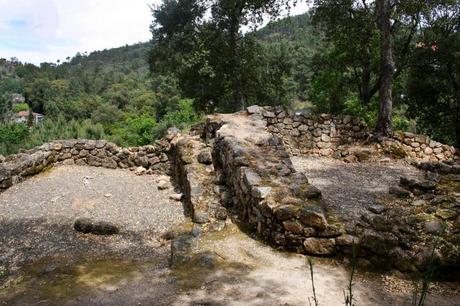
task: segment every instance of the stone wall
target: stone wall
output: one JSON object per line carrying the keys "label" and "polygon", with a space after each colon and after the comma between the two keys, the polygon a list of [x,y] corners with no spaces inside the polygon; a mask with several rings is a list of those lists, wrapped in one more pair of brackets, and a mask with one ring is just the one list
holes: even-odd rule
{"label": "stone wall", "polygon": [[[264,107],[252,106],[247,109],[250,114],[256,114],[266,121],[268,131],[281,138],[287,151],[293,155],[305,155],[328,156],[336,158],[343,158],[354,155],[352,146],[358,144],[362,146],[370,135],[369,130],[365,123],[357,118],[346,115],[333,116],[328,114],[324,114],[317,116],[308,115],[300,113],[296,114],[281,107]],[[460,159],[459,152],[453,147],[439,143],[424,135],[417,135],[405,132],[396,132],[394,137],[384,139],[378,144],[372,144],[372,150],[379,155],[388,155],[400,157],[407,157],[413,160],[424,161],[439,161]]]}
{"label": "stone wall", "polygon": [[201,142],[199,136],[182,135],[172,142],[171,151],[171,156],[172,174],[177,188],[183,193],[183,202],[185,205],[185,213],[190,216],[193,222],[201,224],[220,219],[220,215],[226,217],[225,210],[220,204],[218,197],[218,192],[215,192],[215,175],[211,155],[211,149]]}
{"label": "stone wall", "polygon": [[254,230],[264,239],[278,246],[304,253],[319,255],[329,255],[335,253],[336,237],[341,236],[341,227],[334,222],[323,208],[321,200],[321,192],[309,183],[304,174],[296,172],[280,139],[266,131],[264,122],[255,116],[249,117],[244,113],[236,115],[219,115],[209,117],[206,128],[207,142],[213,142],[213,158],[216,171],[220,171],[231,194],[230,198],[233,206],[233,211],[238,214],[240,221]]}
{"label": "stone wall", "polygon": [[0,191],[8,188],[29,176],[36,174],[46,169],[58,164],[71,165],[84,165],[109,168],[128,168],[135,169],[139,167],[142,173],[167,173],[170,168],[170,163],[168,155],[170,148],[170,141],[176,136],[171,134],[160,140],[156,141],[154,145],[138,147],[122,148],[112,143],[102,140],[69,140],[55,141],[30,150],[24,151],[18,154],[7,156],[0,164]]}
{"label": "stone wall", "polygon": [[[453,198],[444,194],[442,182],[439,188],[435,187],[436,183],[428,180],[410,181],[415,193],[410,191],[402,192],[408,198],[392,200],[401,202],[399,208],[391,208],[384,205],[373,204],[371,213],[365,214],[355,220],[344,220],[342,216],[333,214],[322,200],[320,191],[309,183],[305,174],[297,172],[292,166],[290,155],[284,145],[283,136],[267,129],[266,118],[262,112],[253,109],[247,112],[230,115],[216,115],[208,117],[204,132],[204,138],[213,148],[213,161],[218,177],[222,177],[230,194],[222,204],[231,208],[232,212],[237,215],[237,222],[258,233],[261,238],[275,246],[305,254],[322,256],[335,255],[353,257],[353,252],[357,256],[359,264],[363,266],[371,265],[381,268],[396,268],[402,271],[424,271],[429,264],[429,250],[432,236],[426,235],[425,229],[438,224],[427,218],[427,213],[420,213],[421,201],[426,202],[426,210],[433,210],[427,200],[432,198],[432,204],[444,201],[447,208]],[[458,267],[458,252],[454,242],[457,236],[450,234],[455,222],[452,216],[444,213],[451,210],[440,207],[436,212],[444,221],[449,231],[443,238],[444,244],[438,258],[443,268]],[[447,172],[445,165],[449,165],[449,173],[459,168],[452,162],[444,161],[442,171]],[[431,188],[427,194],[418,188]],[[438,167],[437,164],[430,163],[431,167]],[[352,134],[353,129],[345,128]],[[400,140],[393,141],[402,145]],[[386,144],[378,144],[382,147]]]}
{"label": "stone wall", "polygon": [[264,107],[252,106],[247,109],[249,113],[259,114],[267,123],[267,130],[283,139],[286,150],[293,155],[307,154],[323,156],[333,156],[337,152],[340,154],[346,144],[350,144],[365,138],[367,129],[365,124],[358,119],[350,116],[334,116],[327,114],[323,114],[319,116],[313,116],[300,113],[296,114],[290,111],[286,111],[281,107]]}
{"label": "stone wall", "polygon": [[384,150],[402,149],[410,159],[420,161],[428,161],[433,162],[451,160],[460,160],[460,152],[452,146],[446,145],[436,141],[425,135],[419,135],[407,132],[396,132],[393,138],[385,139],[381,142],[382,148]]}

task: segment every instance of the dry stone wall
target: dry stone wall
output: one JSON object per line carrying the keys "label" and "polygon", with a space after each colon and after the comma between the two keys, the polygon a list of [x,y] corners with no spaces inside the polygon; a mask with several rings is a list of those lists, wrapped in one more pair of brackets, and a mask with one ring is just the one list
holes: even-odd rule
{"label": "dry stone wall", "polygon": [[[367,125],[358,118],[346,115],[335,116],[328,114],[323,114],[315,116],[288,111],[281,107],[267,107],[251,106],[246,110],[251,114],[256,114],[266,121],[268,131],[282,139],[286,149],[291,155],[306,155],[327,156],[337,158],[343,158],[355,154],[350,147],[355,144],[362,145],[370,135]],[[453,147],[439,143],[424,135],[418,135],[406,132],[396,132],[394,137],[384,139],[378,144],[374,144],[372,150],[382,155],[388,155],[400,157],[407,157],[413,160],[434,162],[448,160],[460,160],[459,152]]]}
{"label": "dry stone wall", "polygon": [[199,136],[184,135],[179,137],[172,142],[171,155],[172,173],[178,189],[183,193],[183,201],[185,205],[186,213],[191,217],[193,222],[200,224],[226,219],[226,210],[220,205],[219,196],[220,191],[219,187],[216,183],[214,169],[212,163],[211,148],[207,146],[201,141]]}
{"label": "dry stone wall", "polygon": [[168,154],[170,149],[170,142],[176,135],[172,134],[168,134],[168,136],[160,140],[156,141],[154,145],[138,147],[122,148],[112,143],[102,140],[65,140],[48,143],[34,149],[22,152],[18,154],[7,156],[0,164],[0,191],[8,188],[29,176],[36,174],[46,169],[58,164],[71,165],[84,165],[109,168],[133,168],[142,167],[140,173],[167,173],[170,168],[170,162]]}
{"label": "dry stone wall", "polygon": [[[397,208],[389,208],[384,205],[372,205],[373,215],[364,214],[356,220],[348,221],[342,219],[340,215],[333,215],[322,200],[320,190],[309,184],[306,176],[293,169],[288,151],[285,147],[286,134],[270,131],[267,127],[265,108],[251,107],[248,111],[230,115],[217,115],[209,117],[203,135],[213,148],[213,160],[216,171],[220,172],[230,193],[223,204],[231,208],[238,217],[239,222],[256,232],[265,240],[276,246],[306,254],[323,256],[332,255],[353,257],[353,248],[361,266],[371,265],[382,268],[396,268],[402,271],[424,271],[429,263],[428,251],[431,237],[424,232],[424,228],[441,224],[426,218],[426,213],[420,214],[420,199],[414,197],[410,191],[404,191],[408,198],[404,198]],[[455,216],[449,208],[441,208],[435,211],[450,229],[444,238],[444,244],[438,258],[443,268],[458,267],[458,249],[455,243],[458,236],[452,232]],[[436,184],[428,179],[423,181],[410,184],[418,187],[413,191],[426,201],[431,198],[433,203],[445,203],[445,207],[450,207],[456,200],[445,195],[442,186],[433,188]],[[454,161],[445,161],[435,163],[420,163],[421,166],[437,167],[446,173],[452,173],[458,169]],[[354,132],[351,118],[351,126],[342,128],[347,132],[339,131],[338,135],[348,135],[346,140],[352,143],[363,136],[354,133],[362,133],[356,127]],[[330,122],[343,123],[343,119],[331,119]],[[399,139],[393,139],[400,145],[404,144]],[[418,189],[430,188],[428,193]],[[427,211],[434,209],[427,204]],[[386,144],[378,144],[382,147]]]}
{"label": "dry stone wall", "polygon": [[272,243],[298,252],[319,255],[330,255],[335,253],[336,243],[335,238],[341,235],[341,227],[334,222],[323,208],[321,200],[321,192],[309,183],[304,174],[296,172],[280,139],[266,131],[264,122],[255,116],[249,117],[245,112],[237,115],[219,115],[209,117],[205,131],[208,142],[213,142],[213,155],[214,165],[217,171],[222,171],[221,176],[224,180],[230,192],[229,198],[234,211],[238,216],[241,222],[258,232],[261,237]]}

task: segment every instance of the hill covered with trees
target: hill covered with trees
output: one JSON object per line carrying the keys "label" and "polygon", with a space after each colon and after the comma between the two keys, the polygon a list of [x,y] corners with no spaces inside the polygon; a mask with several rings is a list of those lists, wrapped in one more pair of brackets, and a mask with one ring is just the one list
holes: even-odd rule
{"label": "hill covered with trees", "polygon": [[[39,67],[16,60],[0,59],[0,154],[8,154],[58,138],[104,138],[123,146],[148,144],[171,126],[186,127],[206,113],[235,111],[252,104],[265,105],[282,105],[311,112],[346,113],[364,118],[370,126],[376,126],[381,112],[382,69],[381,27],[376,21],[380,11],[374,2],[364,1],[339,2],[333,1],[314,1],[312,10],[308,13],[275,21],[260,29],[255,28],[266,14],[276,16],[283,2],[244,2],[233,11],[223,2],[213,2],[213,9],[208,17],[209,8],[197,0],[166,1],[153,9],[152,42],[76,55],[61,63],[42,63]],[[394,128],[430,134],[441,141],[460,146],[460,104],[459,93],[460,57],[458,51],[460,6],[456,1],[440,0],[423,7],[411,6],[395,7],[391,13],[396,21],[392,34],[394,70],[390,84],[393,108],[388,119]],[[39,124],[31,126],[11,122],[12,114],[30,109],[45,116],[45,120]],[[12,101],[20,94],[26,101]],[[243,26],[252,30],[244,32]]]}
{"label": "hill covered with trees", "polygon": [[[0,127],[0,154],[7,154],[15,152],[21,148],[29,148],[54,139],[77,138],[85,138],[94,139],[105,138],[124,146],[150,143],[168,127],[174,125],[181,127],[197,119],[198,115],[192,110],[190,100],[182,99],[172,79],[162,76],[150,77],[146,60],[149,47],[148,42],[114,49],[93,52],[89,54],[78,54],[63,63],[42,63],[39,67],[17,61],[2,60],[0,64],[0,85],[2,116],[3,123]],[[22,124],[11,123],[11,118],[14,112],[31,108],[35,112],[45,114],[45,119],[42,123],[29,127]],[[27,103],[13,103],[11,98],[14,93],[24,95]],[[169,110],[161,106],[170,106]]]}

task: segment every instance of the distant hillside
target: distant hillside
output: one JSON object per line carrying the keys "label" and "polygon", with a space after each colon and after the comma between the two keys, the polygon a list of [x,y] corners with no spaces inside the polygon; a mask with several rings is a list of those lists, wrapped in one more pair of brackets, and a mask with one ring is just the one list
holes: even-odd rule
{"label": "distant hillside", "polygon": [[[158,74],[150,76],[147,58],[151,43],[147,42],[76,55],[58,63],[43,63],[38,66],[13,60],[0,59],[0,131],[5,139],[0,138],[0,154],[9,154],[17,151],[21,148],[29,148],[54,139],[76,138],[107,139],[123,146],[141,145],[148,144],[170,126],[184,127],[194,121],[198,116],[192,107],[192,101],[187,99],[179,88],[177,79],[168,75]],[[290,75],[268,90],[277,91],[279,87],[287,88],[292,97],[299,97],[297,105],[305,100],[306,92],[311,74],[310,63],[318,44],[307,14],[276,21],[251,34],[261,43],[265,54],[270,55],[271,62],[267,60],[270,71],[266,78],[278,79],[278,69],[291,71]],[[29,129],[24,127],[10,124],[15,112],[28,110],[30,106],[34,112],[45,115],[45,121]],[[15,96],[25,97],[28,103],[12,103]]]}
{"label": "distant hillside", "polygon": [[303,14],[285,18],[271,23],[257,31],[258,33],[257,35],[261,40],[269,42],[276,42],[283,41],[300,42],[310,44],[314,44],[318,39],[318,33],[316,33],[310,21],[310,18],[308,13]]}
{"label": "distant hillside", "polygon": [[291,62],[292,70],[292,75],[297,87],[297,92],[299,99],[296,103],[295,108],[300,109],[309,108],[304,102],[306,100],[307,92],[311,79],[312,72],[311,67],[313,57],[323,45],[321,33],[315,30],[311,22],[309,14],[305,14],[289,17],[270,23],[255,34],[257,38],[271,48],[279,48],[284,50],[284,54],[288,56]]}
{"label": "distant hillside", "polygon": [[124,72],[130,71],[137,71],[147,72],[148,65],[146,60],[148,51],[150,47],[149,41],[132,45],[128,45],[121,47],[92,52],[87,55],[79,53],[69,60],[69,62],[63,63],[63,65],[76,66],[76,65],[90,68],[91,67],[103,65],[105,70],[116,69],[121,66],[125,67]]}

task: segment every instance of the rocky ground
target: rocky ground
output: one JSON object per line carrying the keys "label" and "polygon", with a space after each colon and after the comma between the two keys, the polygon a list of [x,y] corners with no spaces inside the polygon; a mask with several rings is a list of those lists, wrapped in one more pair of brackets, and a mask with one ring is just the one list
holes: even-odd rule
{"label": "rocky ground", "polygon": [[[280,252],[254,239],[235,224],[239,221],[236,216],[219,225],[193,225],[184,217],[182,203],[169,199],[174,192],[164,177],[144,175],[138,176],[127,170],[64,166],[43,173],[15,186],[0,194],[0,305],[308,305],[312,302],[311,278],[305,256]],[[409,305],[413,288],[411,281],[402,279],[400,274],[375,274],[359,271],[355,277],[354,293],[356,305]],[[316,291],[320,305],[343,305],[343,290],[347,287],[350,271],[342,265],[330,260],[316,260],[314,266],[314,276]],[[73,227],[74,221],[82,216],[96,222],[103,221],[118,226],[119,235],[105,236],[77,233]],[[170,253],[169,242],[163,237],[175,238],[181,231],[193,241],[188,251],[191,261],[169,267]],[[460,298],[458,286],[447,284],[434,284],[427,305],[456,305]]]}
{"label": "rocky ground", "polygon": [[[149,176],[138,176],[127,170],[114,170],[101,168],[70,166],[62,166],[40,174],[12,187],[0,195],[0,280],[8,281],[8,276],[21,274],[24,267],[33,262],[42,261],[39,265],[44,265],[43,269],[55,269],[56,262],[81,261],[90,261],[109,258],[155,260],[160,257],[166,262],[169,249],[163,245],[160,237],[170,226],[180,223],[185,219],[181,202],[168,199],[173,192],[167,177]],[[119,235],[107,236],[82,234],[74,230],[74,221],[78,218],[86,218],[93,222],[106,222],[118,228]],[[160,191],[156,185],[160,184],[170,187]]]}
{"label": "rocky ground", "polygon": [[342,161],[328,158],[312,157],[292,157],[291,159],[295,168],[299,171],[305,173],[311,183],[322,191],[323,198],[328,208],[345,220],[348,221],[359,220],[360,216],[366,213],[376,201],[377,198],[387,194],[390,187],[398,185],[401,176],[420,179],[423,178],[424,172],[409,165],[403,161],[390,160],[385,160],[379,163],[345,163]]}

